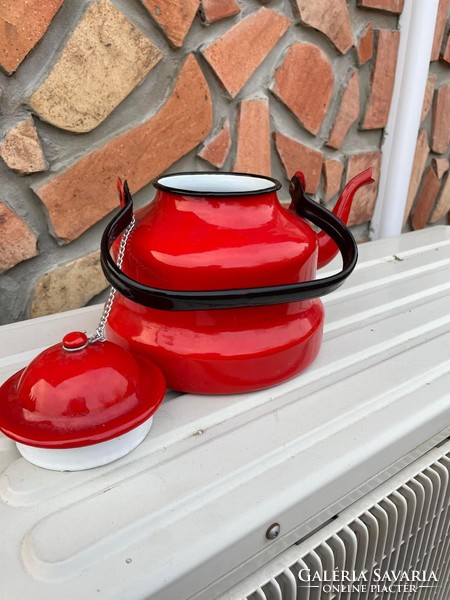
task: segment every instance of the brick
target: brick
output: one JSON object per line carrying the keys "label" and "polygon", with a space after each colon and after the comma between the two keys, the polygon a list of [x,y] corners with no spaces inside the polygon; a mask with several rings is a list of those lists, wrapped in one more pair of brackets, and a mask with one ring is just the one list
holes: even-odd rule
{"label": "brick", "polygon": [[0,155],[9,168],[19,174],[24,175],[44,171],[47,167],[42,149],[35,126],[31,118],[20,122],[11,129],[9,131],[0,145]]}
{"label": "brick", "polygon": [[309,193],[316,193],[318,189],[319,185],[323,161],[323,157],[322,153],[309,147],[278,132],[274,134],[276,149],[288,178],[292,177],[296,171],[302,171],[305,176],[305,190]]}
{"label": "brick", "polygon": [[324,161],[323,165],[324,185],[325,201],[328,202],[338,195],[341,190],[341,184],[344,167],[341,161],[334,159],[328,159]]}
{"label": "brick", "polygon": [[386,127],[394,84],[398,49],[399,45],[400,35],[399,31],[379,30],[377,37],[377,54],[371,80],[371,88],[362,125],[362,129],[374,129]]}
{"label": "brick", "polygon": [[0,14],[0,65],[7,74],[13,74],[30,51],[39,41],[45,33],[53,18],[62,4],[63,0],[20,0],[6,0],[1,3]]}
{"label": "brick", "polygon": [[345,137],[353,123],[358,119],[360,111],[359,76],[358,71],[354,70],[351,75],[346,88],[343,94],[341,102],[335,122],[326,145],[338,150],[341,147]]}
{"label": "brick", "polygon": [[432,73],[429,73],[427,81],[422,110],[420,123],[422,124],[428,115],[432,104],[433,96],[435,87],[436,79],[436,75]]}
{"label": "brick", "polygon": [[441,48],[449,10],[450,6],[450,0],[440,0],[439,3],[435,29],[432,48],[430,61],[437,61],[440,57],[440,52]]}
{"label": "brick", "polygon": [[206,24],[210,24],[215,22],[235,15],[240,13],[240,7],[236,0],[201,0],[201,11],[202,21]]}
{"label": "brick", "polygon": [[235,162],[232,171],[237,172],[250,173],[271,176],[270,134],[269,107],[267,99],[249,99],[241,101],[239,108],[237,127],[237,148]]}
{"label": "brick", "polygon": [[334,83],[333,71],[329,60],[320,48],[310,43],[296,43],[291,45],[282,63],[276,71],[274,83],[271,88],[272,92],[289,108],[303,126],[314,135],[318,133],[326,115],[333,91]]}
{"label": "brick", "polygon": [[358,0],[358,6],[368,8],[376,9],[394,13],[399,14],[403,11],[404,4],[404,0]]}
{"label": "brick", "polygon": [[442,154],[447,152],[450,140],[450,83],[449,83],[438,88],[434,95],[431,138],[431,149],[438,154]]}
{"label": "brick", "polygon": [[450,209],[450,177],[447,177],[439,197],[436,205],[433,211],[429,220],[429,223],[433,224],[445,217],[449,213]]}
{"label": "brick", "polygon": [[222,167],[228,155],[231,145],[230,125],[227,118],[219,130],[210,141],[207,142],[198,154],[198,156],[212,165],[218,168]]}
{"label": "brick", "polygon": [[243,87],[289,27],[291,22],[288,18],[268,8],[262,7],[257,11],[249,15],[231,28],[226,33],[203,50],[202,53],[231,97],[235,96]]}
{"label": "brick", "polygon": [[29,259],[37,255],[37,238],[28,225],[12,210],[4,203],[0,201],[0,273],[10,269],[21,262]]}
{"label": "brick", "polygon": [[29,105],[41,118],[60,128],[79,133],[90,131],[100,124],[160,60],[162,55],[158,48],[149,40],[108,0],[99,0],[92,4],[83,16],[47,77],[31,96]]}
{"label": "brick", "polygon": [[37,317],[82,307],[91,299],[109,286],[100,267],[99,250],[87,255],[53,269],[42,276],[38,281],[33,292],[30,311],[30,317]]}
{"label": "brick", "polygon": [[348,160],[346,176],[346,183],[352,178],[366,169],[372,166],[372,176],[374,182],[357,191],[354,197],[347,225],[351,226],[363,223],[369,221],[373,215],[377,195],[380,172],[381,156],[381,152],[377,151],[370,151],[349,155]]}
{"label": "brick", "polygon": [[203,141],[209,133],[212,125],[212,106],[209,88],[200,67],[193,56],[189,55],[179,73],[174,89],[161,109],[142,124],[120,135],[84,157],[62,173],[44,183],[33,187],[47,208],[50,221],[56,235],[63,241],[67,242],[75,239],[117,206],[115,189],[117,176],[128,179],[132,191],[136,192]]}
{"label": "brick", "polygon": [[368,24],[362,32],[359,37],[357,47],[357,51],[358,61],[361,66],[371,59],[373,55],[374,35],[372,23],[368,23]]}
{"label": "brick", "polygon": [[432,165],[434,170],[436,174],[439,179],[442,179],[443,175],[449,170],[450,166],[449,160],[445,158],[433,158],[432,161]]}
{"label": "brick", "polygon": [[419,133],[414,156],[412,169],[404,216],[404,223],[406,223],[415,199],[428,157],[430,148],[429,149],[427,131],[423,128]]}
{"label": "brick", "polygon": [[411,225],[414,230],[423,229],[427,224],[440,187],[440,181],[430,165],[425,173],[413,211],[411,219]]}
{"label": "brick", "polygon": [[190,29],[199,7],[200,0],[142,0],[145,7],[159,26],[163,31],[172,45],[177,48],[182,47],[186,36]]}
{"label": "brick", "polygon": [[295,5],[302,22],[311,27],[324,33],[343,55],[354,45],[354,39],[351,25],[349,12],[346,0],[295,0]]}
{"label": "brick", "polygon": [[450,64],[450,34],[447,38],[447,39],[442,57],[442,59],[446,62]]}

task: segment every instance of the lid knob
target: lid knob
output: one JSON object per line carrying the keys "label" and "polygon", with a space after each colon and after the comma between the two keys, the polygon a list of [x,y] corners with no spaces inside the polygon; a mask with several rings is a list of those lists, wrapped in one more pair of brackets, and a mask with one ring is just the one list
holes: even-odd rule
{"label": "lid knob", "polygon": [[65,335],[62,341],[62,348],[68,352],[80,350],[86,347],[88,343],[88,337],[84,332],[74,331]]}

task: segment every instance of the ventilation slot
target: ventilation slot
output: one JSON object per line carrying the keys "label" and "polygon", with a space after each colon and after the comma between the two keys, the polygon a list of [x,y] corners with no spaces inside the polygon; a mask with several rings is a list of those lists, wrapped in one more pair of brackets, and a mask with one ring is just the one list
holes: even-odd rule
{"label": "ventilation slot", "polygon": [[[298,545],[290,548],[248,578],[226,596],[231,600],[358,600],[392,599],[399,600],[450,600],[450,487],[449,483],[450,463],[450,445],[448,440],[444,447],[437,448],[341,513],[338,517]],[[413,571],[425,572],[428,581],[403,581],[402,585],[387,591],[382,589],[383,582],[378,580],[383,573],[406,572],[411,579]],[[363,574],[363,578],[353,583],[342,582],[342,572]],[[324,575],[335,571],[340,573],[339,582],[322,581]],[[312,581],[300,581],[299,573],[305,578],[317,573],[318,577]],[[418,587],[414,590],[404,588],[411,585]],[[389,580],[384,582],[387,587],[393,582]],[[432,572],[437,579],[437,583],[433,580]],[[334,585],[341,589],[330,589]],[[416,472],[423,465],[423,469]]]}

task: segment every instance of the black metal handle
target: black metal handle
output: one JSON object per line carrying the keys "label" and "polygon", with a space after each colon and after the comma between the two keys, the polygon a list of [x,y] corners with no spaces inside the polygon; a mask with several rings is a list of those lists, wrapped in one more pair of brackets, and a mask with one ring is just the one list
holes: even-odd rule
{"label": "black metal handle", "polygon": [[221,309],[268,305],[311,299],[325,295],[340,287],[356,266],[358,251],[354,238],[347,226],[333,214],[305,194],[298,176],[291,178],[290,191],[296,212],[301,217],[307,219],[330,236],[337,245],[342,256],[343,262],[342,270],[338,273],[321,279],[290,284],[263,287],[222,290],[175,291],[150,287],[142,284],[129,277],[116,265],[110,253],[110,249],[114,242],[131,221],[133,216],[133,202],[126,181],[122,198],[124,206],[107,226],[101,240],[101,265],[106,278],[117,291],[127,298],[137,303],[154,309],[179,311],[190,310]]}

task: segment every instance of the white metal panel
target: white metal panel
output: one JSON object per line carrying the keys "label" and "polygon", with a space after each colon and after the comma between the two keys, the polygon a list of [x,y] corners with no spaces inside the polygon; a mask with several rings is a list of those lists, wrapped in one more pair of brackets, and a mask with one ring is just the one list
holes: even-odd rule
{"label": "white metal panel", "polygon": [[[108,466],[80,473],[51,473],[25,463],[8,439],[0,437],[0,524],[2,538],[9,542],[0,546],[0,597],[5,596],[59,598],[93,597],[170,600],[195,597],[209,600],[283,550],[340,510],[404,467],[450,433],[450,357],[445,350],[450,345],[450,313],[447,306],[450,283],[450,228],[440,227],[362,246],[358,268],[344,287],[326,299],[327,319],[324,344],[317,361],[302,375],[282,385],[261,392],[217,397],[169,394],[156,416],[151,435],[129,456]],[[94,330],[99,311],[97,306],[62,315],[0,328],[0,346],[10,348],[0,360],[0,377],[4,378],[24,364],[24,356],[58,340],[70,328]],[[367,543],[367,555],[395,544],[387,528],[400,510],[394,502],[380,509],[376,550]],[[268,526],[277,520],[281,525],[281,536],[271,543],[264,537]],[[423,519],[429,507],[420,492],[428,484],[417,480],[416,502],[423,502]],[[346,564],[358,561],[353,549],[345,549]],[[345,535],[354,540],[356,533],[349,527]],[[370,516],[360,520],[367,526]]]}

